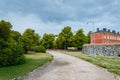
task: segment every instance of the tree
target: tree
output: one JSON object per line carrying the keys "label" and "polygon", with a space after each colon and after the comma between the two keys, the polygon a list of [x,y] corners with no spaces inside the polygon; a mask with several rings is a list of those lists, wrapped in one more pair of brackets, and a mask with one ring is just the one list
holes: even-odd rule
{"label": "tree", "polygon": [[33,42],[35,46],[41,45],[40,44],[40,36],[37,32],[34,36],[34,42]]}
{"label": "tree", "polygon": [[54,47],[54,45],[55,35],[53,34],[46,34],[46,32],[43,36],[41,43],[42,43],[42,44],[46,49],[50,49]]}
{"label": "tree", "polygon": [[87,43],[90,43],[91,39],[91,37],[92,31],[89,31],[87,35]]}
{"label": "tree", "polygon": [[79,29],[75,35],[74,37],[75,47],[78,47],[76,48],[81,49],[84,43],[85,44],[87,42],[87,38],[83,32],[84,32],[83,29]]}
{"label": "tree", "polygon": [[3,20],[1,20],[0,23],[0,38],[4,38],[2,39],[7,40],[9,38],[12,26],[10,22],[7,22]]}
{"label": "tree", "polygon": [[26,52],[32,50],[33,51],[36,46],[40,45],[40,37],[38,33],[34,33],[36,32],[32,29],[28,28],[28,30],[27,28],[23,34],[22,40],[23,40],[24,45],[25,53],[28,53]]}
{"label": "tree", "polygon": [[12,30],[11,32],[11,36],[14,40],[19,41],[20,41],[20,40],[22,37],[22,35],[17,31]]}
{"label": "tree", "polygon": [[25,59],[23,55],[24,51],[21,44],[17,41],[19,39],[15,38],[18,36],[14,34],[18,33],[17,34],[19,33],[17,31],[13,31],[11,30],[12,26],[10,23],[3,20],[1,21],[0,22],[0,67],[3,66],[8,66],[12,65],[21,64],[25,62]]}
{"label": "tree", "polygon": [[71,42],[73,41],[71,41],[73,34],[71,30],[71,27],[67,26],[65,27],[64,27],[59,35],[58,39],[56,41],[57,47],[61,49],[67,49],[67,47],[72,46]]}
{"label": "tree", "polygon": [[33,44],[35,31],[29,28],[28,29],[27,28],[23,34],[23,40],[25,52],[27,53],[27,51],[31,50]]}

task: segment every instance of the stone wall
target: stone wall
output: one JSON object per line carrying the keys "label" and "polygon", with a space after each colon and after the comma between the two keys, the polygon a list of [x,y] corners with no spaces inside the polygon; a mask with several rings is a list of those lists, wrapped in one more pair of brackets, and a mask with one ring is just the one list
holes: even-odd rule
{"label": "stone wall", "polygon": [[94,44],[96,45],[91,44],[87,44],[83,46],[82,51],[82,52],[86,54],[90,54],[103,55],[114,56],[118,56],[119,55],[120,57],[120,44],[100,44],[102,45],[98,44]]}

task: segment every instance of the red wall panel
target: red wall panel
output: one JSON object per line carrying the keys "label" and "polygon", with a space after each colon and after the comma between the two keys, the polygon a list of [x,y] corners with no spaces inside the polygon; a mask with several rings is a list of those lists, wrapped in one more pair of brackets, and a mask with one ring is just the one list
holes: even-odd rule
{"label": "red wall panel", "polygon": [[97,32],[99,33],[95,33],[91,34],[91,44],[95,43],[96,44],[103,44],[116,43],[120,43],[120,34],[117,34],[109,32]]}

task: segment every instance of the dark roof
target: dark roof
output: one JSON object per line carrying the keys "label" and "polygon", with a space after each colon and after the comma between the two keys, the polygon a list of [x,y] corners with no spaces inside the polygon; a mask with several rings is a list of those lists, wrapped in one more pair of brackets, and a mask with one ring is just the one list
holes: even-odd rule
{"label": "dark roof", "polygon": [[91,33],[93,34],[97,33],[101,33],[104,32],[105,34],[105,32],[109,33],[118,34],[120,35],[120,33],[115,31],[115,30],[110,31],[110,29],[104,28],[101,30],[100,31],[98,27],[97,30],[98,31]]}

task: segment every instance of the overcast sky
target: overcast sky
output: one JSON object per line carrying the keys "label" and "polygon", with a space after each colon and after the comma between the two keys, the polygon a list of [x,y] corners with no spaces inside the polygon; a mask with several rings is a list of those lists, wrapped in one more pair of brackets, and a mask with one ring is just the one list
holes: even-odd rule
{"label": "overcast sky", "polygon": [[[0,19],[3,19],[9,21],[13,25],[13,29],[23,33],[26,28],[31,28],[37,30],[35,31],[41,35],[42,35],[45,33],[51,33],[58,34],[64,26],[71,26],[74,33],[77,29],[83,28],[84,30],[86,34],[89,30],[93,30],[93,26],[92,22],[96,23],[95,24],[95,28],[99,28],[98,27],[102,29],[103,27],[110,28],[111,30],[115,29],[113,30],[119,31],[120,29],[120,0],[0,0]],[[85,24],[88,22],[89,22],[89,24]]]}

